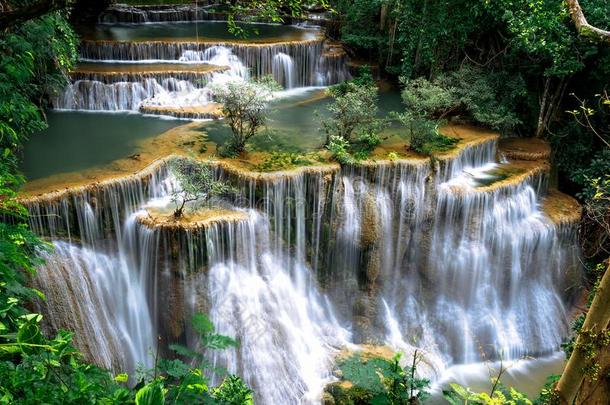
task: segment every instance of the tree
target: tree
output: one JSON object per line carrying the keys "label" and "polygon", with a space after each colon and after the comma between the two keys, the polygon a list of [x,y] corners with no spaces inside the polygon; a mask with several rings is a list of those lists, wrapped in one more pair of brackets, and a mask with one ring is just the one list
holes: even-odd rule
{"label": "tree", "polygon": [[322,122],[322,128],[327,136],[327,143],[331,136],[338,136],[351,143],[355,142],[364,135],[378,132],[383,126],[383,122],[378,117],[378,90],[376,84],[371,80],[360,81],[354,80],[331,87],[327,90],[327,94],[333,98],[333,102],[328,108],[330,113],[330,117]]}
{"label": "tree", "polygon": [[580,35],[591,37],[600,41],[606,42],[610,42],[610,31],[604,30],[593,26],[589,24],[580,5],[578,0],[566,0],[567,5],[572,19]]}
{"label": "tree", "polygon": [[30,1],[20,2],[19,6],[14,5],[12,1],[0,2],[0,31],[23,23],[26,21],[34,19],[58,10],[65,10],[72,2],[72,0],[37,0],[35,1]]}
{"label": "tree", "polygon": [[233,138],[224,151],[226,155],[233,156],[242,153],[248,140],[253,137],[266,122],[269,103],[273,97],[273,91],[279,90],[280,86],[270,77],[264,77],[258,80],[250,82],[236,79],[212,85],[212,92],[216,100],[222,104],[222,112],[232,131]]}
{"label": "tree", "polygon": [[366,67],[355,79],[330,87],[326,93],[334,99],[328,108],[330,116],[322,121],[322,130],[326,135],[325,145],[331,152],[337,161],[344,163],[349,163],[354,160],[360,160],[366,158],[374,148],[381,143],[380,133],[386,125],[386,119],[379,118],[378,99],[378,89],[369,71]]}
{"label": "tree", "polygon": [[607,329],[610,322],[610,264],[601,279],[600,283],[586,316],[584,323],[576,339],[573,350],[559,381],[556,388],[559,398],[562,404],[572,404],[578,393],[587,371],[589,363],[596,360],[599,343],[607,345],[610,338],[609,333]]}
{"label": "tree", "polygon": [[172,194],[172,202],[176,204],[176,208],[174,212],[174,216],[177,220],[182,217],[187,203],[196,201],[202,203],[215,196],[225,194],[229,191],[229,187],[225,183],[215,180],[212,170],[206,165],[202,163],[185,160],[177,160],[172,163],[171,171],[179,182],[179,188],[175,189]]}
{"label": "tree", "polygon": [[459,101],[455,96],[452,91],[422,78],[411,80],[404,78],[402,80],[404,88],[401,94],[406,111],[401,114],[397,114],[397,118],[409,129],[409,145],[411,149],[421,154],[430,155],[434,152],[451,148],[458,141],[439,133],[439,128],[444,122],[446,116],[459,107]]}

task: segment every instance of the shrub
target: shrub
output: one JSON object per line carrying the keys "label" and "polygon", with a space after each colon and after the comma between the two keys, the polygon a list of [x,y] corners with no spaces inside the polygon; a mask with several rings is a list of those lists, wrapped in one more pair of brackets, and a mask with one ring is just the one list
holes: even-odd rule
{"label": "shrub", "polygon": [[326,147],[330,151],[332,155],[335,160],[342,164],[350,164],[354,162],[353,158],[349,152],[350,145],[349,142],[342,137],[337,135],[331,135],[328,143]]}
{"label": "shrub", "polygon": [[173,215],[177,219],[183,216],[185,205],[190,202],[197,202],[202,203],[215,196],[226,194],[230,188],[222,182],[215,180],[212,170],[207,165],[197,162],[180,159],[172,162],[171,171],[178,181],[180,188],[175,189],[171,196],[172,202],[177,205]]}
{"label": "shrub", "polygon": [[322,130],[326,135],[326,146],[331,152],[334,158],[341,163],[351,162],[367,158],[372,150],[381,143],[382,139],[379,134],[387,124],[387,120],[379,118],[378,99],[378,89],[368,69],[364,68],[355,79],[339,84],[328,89],[328,93],[334,100],[329,107],[330,117],[322,121]]}
{"label": "shrub", "polygon": [[213,85],[211,89],[216,100],[222,104],[222,112],[232,132],[233,138],[225,147],[222,152],[222,156],[236,156],[244,151],[247,141],[254,136],[266,123],[268,112],[268,106],[273,96],[273,92],[280,89],[279,85],[270,77],[264,77],[256,81],[244,81],[240,79],[229,80],[228,82]]}
{"label": "shrub", "polygon": [[408,118],[412,120],[430,119],[442,123],[444,119],[455,115],[464,114],[476,123],[504,132],[510,132],[521,123],[515,112],[515,105],[522,101],[526,95],[525,85],[520,77],[512,78],[503,73],[495,73],[469,66],[465,66],[454,72],[442,74],[430,81],[424,78],[411,79],[401,78],[404,88],[401,95],[407,110]]}

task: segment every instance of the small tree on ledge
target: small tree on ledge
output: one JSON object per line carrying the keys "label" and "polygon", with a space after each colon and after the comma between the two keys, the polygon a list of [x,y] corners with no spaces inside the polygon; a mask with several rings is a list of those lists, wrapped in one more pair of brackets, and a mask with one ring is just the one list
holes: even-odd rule
{"label": "small tree on ledge", "polygon": [[171,171],[179,183],[179,187],[173,191],[171,196],[172,202],[177,205],[174,214],[174,218],[178,219],[183,216],[185,207],[187,203],[197,201],[201,203],[205,202],[215,196],[226,194],[231,188],[223,182],[215,180],[212,171],[207,165],[197,162],[182,160],[175,160],[171,166]]}
{"label": "small tree on ledge", "polygon": [[217,101],[222,104],[222,112],[232,132],[233,138],[227,146],[224,153],[231,156],[237,155],[244,151],[246,142],[255,135],[266,122],[269,102],[273,96],[273,92],[282,89],[272,78],[267,76],[255,81],[245,81],[238,79],[232,80],[212,86],[212,92]]}

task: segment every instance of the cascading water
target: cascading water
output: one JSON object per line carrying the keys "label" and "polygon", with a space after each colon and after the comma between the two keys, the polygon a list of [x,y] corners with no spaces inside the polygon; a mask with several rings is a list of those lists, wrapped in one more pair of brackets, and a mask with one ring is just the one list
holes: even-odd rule
{"label": "cascading water", "polygon": [[272,73],[275,80],[286,88],[289,89],[295,87],[295,67],[292,58],[288,55],[281,52],[274,56],[273,62]]}
{"label": "cascading water", "polygon": [[[257,392],[257,396],[265,403],[281,404],[296,403],[314,403],[319,397],[324,383],[330,376],[331,353],[347,342],[348,333],[336,322],[329,304],[316,288],[316,281],[305,263],[295,257],[286,257],[273,247],[278,243],[266,219],[252,210],[247,221],[233,225],[229,230],[212,229],[208,234],[208,253],[210,258],[209,285],[210,315],[219,332],[226,335],[238,337],[240,347],[215,355],[215,362],[242,376]],[[226,250],[222,249],[222,237],[226,237]]]}
{"label": "cascading water", "polygon": [[[123,64],[132,67],[121,74],[114,72],[107,74],[76,71],[72,77],[73,82],[63,93],[52,100],[53,106],[58,109],[108,111],[139,111],[150,113],[183,116],[182,108],[201,107],[207,106],[212,100],[209,89],[209,84],[225,81],[235,77],[245,80],[270,74],[286,89],[311,86],[323,86],[337,83],[349,78],[345,53],[326,50],[324,39],[310,29],[297,31],[308,33],[297,40],[284,41],[280,38],[270,42],[254,43],[193,40],[171,40],[129,41],[83,40],[79,48],[81,60],[99,65]],[[180,71],[179,64],[186,66],[209,64],[228,69],[203,75],[185,68]],[[148,21],[148,12],[157,15],[154,9],[138,10],[132,16],[139,20]],[[175,71],[165,69],[163,65],[172,66]],[[112,11],[122,13],[122,8],[118,7]],[[137,65],[143,66],[140,73]],[[194,15],[200,13],[193,8]],[[146,73],[153,70],[154,74]]]}
{"label": "cascading water", "polygon": [[[260,403],[317,403],[324,382],[328,380],[333,353],[346,346],[363,343],[383,344],[408,353],[418,347],[427,357],[420,371],[434,379],[442,378],[450,365],[500,359],[508,360],[549,354],[556,350],[566,332],[570,298],[567,289],[579,280],[578,253],[571,228],[559,229],[540,210],[539,199],[546,186],[544,173],[492,188],[478,185],[464,173],[484,172],[497,152],[495,140],[466,148],[455,157],[441,162],[436,174],[427,161],[382,162],[359,168],[314,168],[301,173],[247,178],[217,168],[217,177],[236,184],[239,196],[235,201],[241,220],[222,219],[204,227],[177,232],[144,225],[146,200],[163,196],[175,185],[161,181],[166,175],[162,165],[148,181],[134,180],[99,191],[30,206],[36,231],[44,235],[69,235],[82,241],[83,247],[56,245],[80,253],[61,256],[82,274],[82,286],[61,271],[54,275],[66,281],[40,282],[42,291],[50,285],[85,291],[98,311],[92,316],[88,305],[75,308],[75,318],[45,310],[52,325],[80,328],[77,319],[91,319],[102,328],[116,316],[103,293],[86,282],[98,276],[89,257],[118,257],[121,265],[113,266],[124,281],[144,294],[145,310],[136,313],[140,323],[129,321],[128,325],[150,323],[151,329],[126,328],[132,341],[151,342],[155,332],[167,342],[189,340],[188,315],[199,310],[209,314],[219,332],[237,338],[240,347],[211,355],[216,364],[244,377],[256,390]],[[130,367],[130,361],[121,360],[114,347],[117,337],[110,330],[98,353],[113,353],[104,365]],[[138,362],[141,354],[129,354]]]}
{"label": "cascading water", "polygon": [[63,328],[75,331],[74,342],[92,361],[106,368],[119,372],[125,370],[133,371],[139,363],[149,368],[153,363],[148,351],[154,349],[153,334],[142,282],[124,260],[115,256],[97,252],[88,247],[80,247],[74,244],[56,240],[53,253],[42,255],[46,262],[38,271],[33,285],[46,292],[46,300],[39,303],[38,310],[47,315],[49,330],[55,332]]}

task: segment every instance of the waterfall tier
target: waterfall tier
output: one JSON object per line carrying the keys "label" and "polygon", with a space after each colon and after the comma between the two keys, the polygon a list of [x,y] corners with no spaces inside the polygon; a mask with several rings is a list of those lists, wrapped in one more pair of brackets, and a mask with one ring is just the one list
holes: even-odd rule
{"label": "waterfall tier", "polygon": [[[192,342],[188,319],[194,311],[208,312],[221,333],[237,337],[240,347],[214,355],[214,363],[242,375],[256,391],[261,403],[277,404],[318,401],[322,386],[329,379],[330,361],[340,348],[353,343],[383,344],[408,353],[416,347],[427,355],[427,375],[438,379],[449,365],[503,358],[507,360],[547,354],[557,349],[568,328],[569,311],[581,281],[575,218],[564,212],[578,206],[570,198],[551,191],[546,199],[548,167],[545,162],[524,161],[496,164],[497,138],[489,137],[470,142],[432,164],[428,159],[377,162],[357,167],[321,166],[267,174],[240,171],[225,163],[212,163],[216,177],[232,184],[237,192],[222,203],[231,213],[191,218],[194,225],[158,219],[149,209],[163,203],[175,185],[164,161],[137,176],[27,200],[34,231],[79,254],[61,256],[81,270],[86,257],[120,257],[130,270],[136,290],[145,295],[147,313],[139,317],[152,320],[152,331],[169,342]],[[74,324],[70,314],[50,311],[50,327]],[[91,299],[106,317],[107,296],[89,287]],[[72,281],[60,271],[57,278],[38,283],[43,291]],[[124,332],[132,341],[143,341],[141,330],[128,327]],[[102,314],[88,315],[76,307],[77,318],[103,322]],[[120,356],[107,346],[112,362],[103,364],[115,367]],[[111,330],[101,338],[113,342]],[[124,268],[118,265],[115,274],[119,277]]]}
{"label": "waterfall tier", "polygon": [[195,5],[165,5],[143,6],[135,6],[120,4],[111,6],[100,15],[99,20],[102,23],[139,23],[162,22],[174,22],[222,19],[222,15],[209,11],[205,7],[214,3],[204,0],[199,2],[199,7],[195,8]]}
{"label": "waterfall tier", "polygon": [[70,76],[73,81],[96,81],[106,84],[113,84],[121,82],[143,82],[149,79],[153,79],[158,82],[162,82],[169,79],[174,79],[178,81],[189,81],[196,87],[203,87],[207,81],[209,81],[214,73],[221,73],[231,69],[227,66],[219,66],[208,64],[185,64],[181,63],[171,64],[132,64],[122,63],[118,64],[98,63],[80,63],[75,70],[70,73]]}
{"label": "waterfall tier", "polygon": [[[257,44],[232,43],[228,42],[164,42],[160,41],[142,42],[90,41],[82,41],[80,48],[80,55],[84,60],[112,61],[200,61],[208,50],[217,47],[224,47],[229,49],[250,71],[253,76],[273,75],[282,85],[297,87],[334,84],[349,77],[345,63],[345,54],[329,53],[324,53],[324,43],[323,39],[310,40],[279,43]],[[286,64],[278,64],[278,55],[286,55],[293,62],[292,75],[293,83],[288,82],[284,79]]]}
{"label": "waterfall tier", "polygon": [[145,113],[168,115],[189,119],[218,118],[217,114],[210,113],[213,100],[208,85],[217,81],[222,82],[230,78],[245,79],[269,75],[287,89],[310,86],[322,86],[334,84],[349,79],[346,54],[336,47],[326,45],[322,38],[313,40],[273,43],[250,44],[242,43],[174,42],[153,41],[149,42],[82,41],[80,48],[80,57],[89,62],[80,65],[71,75],[73,83],[67,86],[64,92],[52,100],[53,106],[59,109],[109,111],[140,111]]}

